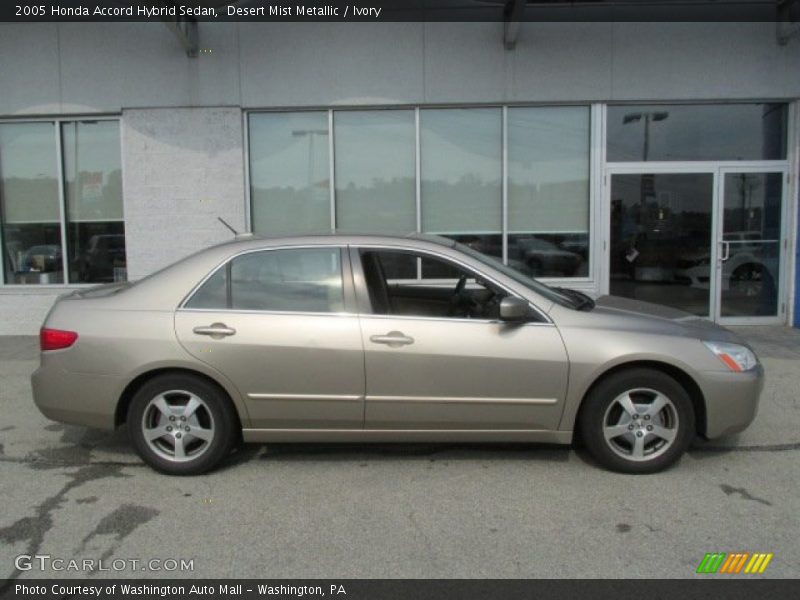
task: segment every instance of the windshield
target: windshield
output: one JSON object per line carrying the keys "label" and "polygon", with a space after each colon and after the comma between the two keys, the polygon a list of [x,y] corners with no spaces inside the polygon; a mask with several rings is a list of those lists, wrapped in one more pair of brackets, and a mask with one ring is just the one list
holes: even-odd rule
{"label": "windshield", "polygon": [[463,244],[457,243],[453,247],[486,265],[493,268],[529,289],[553,302],[565,307],[572,308],[576,308],[577,302],[574,297],[546,285],[504,264],[499,260],[491,256],[479,252]]}

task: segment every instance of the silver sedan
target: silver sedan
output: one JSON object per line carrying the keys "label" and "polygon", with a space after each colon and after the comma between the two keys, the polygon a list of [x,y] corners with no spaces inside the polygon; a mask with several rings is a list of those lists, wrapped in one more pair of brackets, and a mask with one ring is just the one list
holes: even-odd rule
{"label": "silver sedan", "polygon": [[752,350],[734,334],[710,322],[670,308],[607,296],[595,299],[573,290],[549,287],[479,253],[444,238],[414,235],[408,237],[322,235],[276,239],[245,237],[200,252],[138,282],[89,288],[59,299],[41,329],[41,366],[32,377],[34,401],[46,416],[55,420],[108,430],[127,425],[134,446],[144,461],[161,472],[190,475],[214,468],[239,442],[380,441],[494,441],[571,443],[577,436],[601,466],[628,473],[654,473],[676,462],[696,434],[711,438],[737,432],[754,420],[764,372]]}

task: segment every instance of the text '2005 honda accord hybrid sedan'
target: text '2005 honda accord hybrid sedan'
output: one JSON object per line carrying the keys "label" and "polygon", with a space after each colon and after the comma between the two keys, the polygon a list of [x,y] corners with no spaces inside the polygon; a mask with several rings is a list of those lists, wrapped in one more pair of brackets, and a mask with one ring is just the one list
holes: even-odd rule
{"label": "text '2005 honda accord hybrid sedan'", "polygon": [[579,292],[547,286],[469,248],[443,238],[420,236],[319,235],[277,239],[244,238],[204,250],[136,283],[95,287],[60,298],[48,315],[41,332],[41,367],[32,375],[34,401],[47,418],[107,430],[126,425],[141,458],[159,471],[174,474],[196,474],[214,467],[238,442],[377,441],[502,441],[570,443],[577,434],[598,463],[614,470],[633,473],[655,472],[677,461],[696,434],[711,438],[742,430],[754,419],[764,372],[752,350],[732,333],[708,321],[669,308],[608,296],[594,300]]}

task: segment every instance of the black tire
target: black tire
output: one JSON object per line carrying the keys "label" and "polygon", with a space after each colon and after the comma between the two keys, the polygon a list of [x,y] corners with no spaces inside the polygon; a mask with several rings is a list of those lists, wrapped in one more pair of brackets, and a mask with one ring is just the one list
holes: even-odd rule
{"label": "black tire", "polygon": [[[585,399],[578,418],[578,432],[582,441],[595,460],[608,469],[622,473],[637,474],[654,473],[667,468],[680,458],[691,443],[696,431],[694,410],[688,393],[680,383],[665,373],[654,369],[642,368],[633,368],[612,374],[594,387]],[[646,406],[648,401],[654,402],[656,397],[650,392],[655,392],[669,401],[658,415],[651,416],[648,409],[636,410],[636,418],[631,417],[618,400],[627,392],[633,392],[634,408]],[[608,441],[605,434],[606,426],[622,428],[627,431]],[[634,459],[635,436],[641,434],[642,441],[637,443],[647,444],[638,459]],[[651,433],[647,428],[654,426],[674,437],[670,442]]]}
{"label": "black tire", "polygon": [[[228,455],[238,438],[237,429],[238,423],[229,399],[223,391],[212,383],[202,378],[188,374],[167,374],[148,381],[136,392],[130,403],[127,416],[127,424],[132,442],[137,453],[149,466],[162,473],[173,475],[194,475],[209,471]],[[176,423],[190,428],[192,418],[182,423],[178,420],[171,423],[150,403],[163,394],[175,391],[179,392],[167,396],[171,402],[180,403],[183,397],[189,399],[192,395],[202,402],[194,417],[198,425],[197,430],[207,427],[209,441],[193,438],[192,434],[184,434],[183,440],[195,445],[196,456],[192,457],[188,445],[185,458],[168,458],[170,443],[177,443],[171,436],[181,437],[182,433],[165,434],[155,442],[148,442],[145,436],[146,423],[145,412],[149,420],[155,415],[174,431]]]}

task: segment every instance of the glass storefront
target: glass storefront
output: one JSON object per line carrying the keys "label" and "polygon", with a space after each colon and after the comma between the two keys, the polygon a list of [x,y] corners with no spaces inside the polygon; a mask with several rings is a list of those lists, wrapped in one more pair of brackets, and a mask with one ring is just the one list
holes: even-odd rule
{"label": "glass storefront", "polygon": [[612,106],[608,108],[606,148],[610,222],[609,289],[612,294],[672,306],[697,315],[732,323],[780,321],[784,306],[781,300],[782,266],[785,262],[784,199],[788,171],[787,156],[787,104],[762,104]]}
{"label": "glass storefront", "polygon": [[[535,276],[565,278],[590,276],[590,107],[584,106],[563,107],[478,107],[382,109],[249,113],[248,120],[251,222],[254,233],[272,235],[327,230],[403,233],[418,231],[451,237],[481,252],[505,259],[513,267]],[[439,276],[421,269],[421,276]]]}

